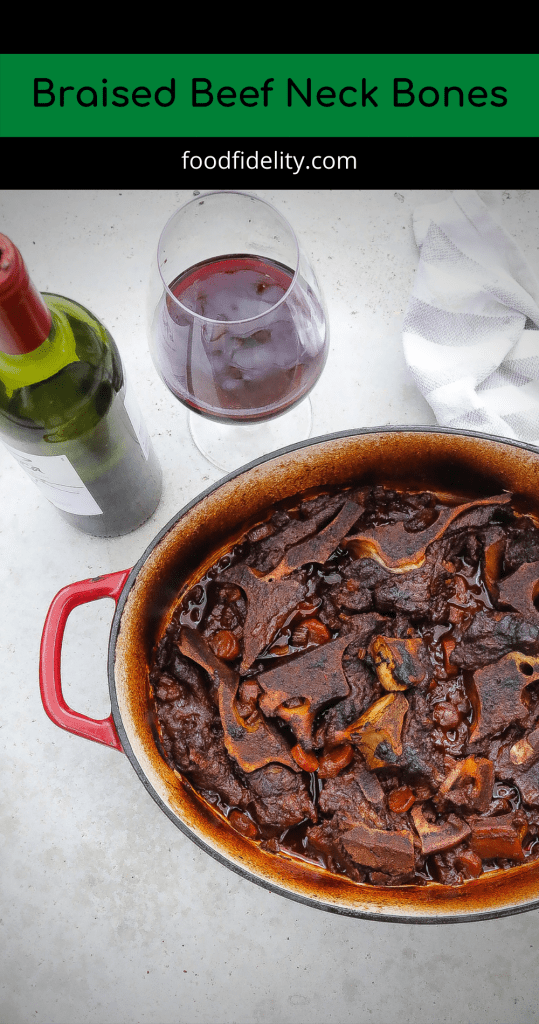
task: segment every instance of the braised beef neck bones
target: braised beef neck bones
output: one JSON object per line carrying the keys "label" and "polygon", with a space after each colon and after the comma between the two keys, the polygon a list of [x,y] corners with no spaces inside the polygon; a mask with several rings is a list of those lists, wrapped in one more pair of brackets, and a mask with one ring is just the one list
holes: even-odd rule
{"label": "braised beef neck bones", "polygon": [[535,604],[539,588],[539,528],[533,516],[519,512],[508,493],[472,500],[372,486],[309,497],[277,506],[183,595],[155,651],[149,680],[157,737],[166,761],[227,819],[233,829],[272,852],[303,857],[357,882],[378,885],[462,884],[486,871],[500,870],[539,856],[539,613]]}

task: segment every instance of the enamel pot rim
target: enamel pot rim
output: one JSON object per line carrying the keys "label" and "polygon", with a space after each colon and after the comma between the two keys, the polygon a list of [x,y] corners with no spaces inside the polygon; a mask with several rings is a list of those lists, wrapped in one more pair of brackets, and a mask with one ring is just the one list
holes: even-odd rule
{"label": "enamel pot rim", "polygon": [[[512,457],[522,463],[521,474],[532,467],[539,485],[539,449],[525,443],[493,435],[436,426],[388,425],[335,432],[290,445],[241,467],[222,478],[187,503],[155,536],[128,575],[117,603],[111,629],[108,656],[108,677],[113,720],[123,748],[142,784],[174,825],[207,854],[239,875],[272,892],[311,907],[344,916],[395,923],[441,924],[469,922],[523,913],[539,907],[539,861],[489,875],[457,887],[439,886],[380,888],[358,884],[318,869],[293,864],[291,859],[264,854],[267,862],[253,863],[251,854],[254,844],[239,835],[230,840],[231,827],[214,821],[214,813],[197,809],[197,798],[177,779],[159,755],[154,741],[139,738],[145,732],[143,698],[139,695],[131,710],[128,677],[140,660],[141,647],[131,656],[130,647],[144,614],[145,590],[158,585],[159,572],[169,557],[165,549],[179,533],[178,524],[203,512],[206,505],[219,499],[219,492],[233,494],[233,488],[247,482],[269,463],[292,465],[294,457],[348,446],[361,452],[362,445],[385,446],[441,444],[448,451],[452,445],[469,445],[472,455],[483,450],[496,464],[496,453],[509,465]],[[178,798],[171,796],[174,784],[181,792]],[[147,568],[156,560],[155,570]],[[265,507],[274,503],[270,497]]]}

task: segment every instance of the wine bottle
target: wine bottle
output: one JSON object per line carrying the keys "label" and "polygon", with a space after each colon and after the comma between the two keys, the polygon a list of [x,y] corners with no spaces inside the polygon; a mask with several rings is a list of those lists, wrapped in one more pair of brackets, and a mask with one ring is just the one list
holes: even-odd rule
{"label": "wine bottle", "polygon": [[106,537],[119,536],[135,529],[153,514],[161,496],[161,470],[135,400],[127,386],[120,356],[111,334],[89,310],[72,300],[56,294],[39,293],[32,283],[19,249],[4,235],[0,234],[0,438],[13,456],[67,521],[88,534]]}

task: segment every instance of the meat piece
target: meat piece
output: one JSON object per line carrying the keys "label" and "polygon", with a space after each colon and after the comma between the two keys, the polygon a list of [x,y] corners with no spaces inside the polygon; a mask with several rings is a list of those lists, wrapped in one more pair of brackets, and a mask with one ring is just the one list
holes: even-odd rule
{"label": "meat piece", "polygon": [[342,622],[341,615],[333,600],[332,594],[330,590],[326,590],[322,595],[321,605],[319,611],[319,616],[321,620],[330,630],[334,634],[341,630]]}
{"label": "meat piece", "polygon": [[444,527],[455,514],[454,509],[442,509],[435,521],[419,533],[408,531],[402,522],[381,525],[366,529],[346,539],[346,545],[355,557],[369,557],[379,561],[382,565],[392,569],[408,569],[421,565],[424,560],[426,547],[442,532]]}
{"label": "meat piece", "polygon": [[539,765],[536,763],[522,770],[507,775],[507,778],[511,778],[518,786],[523,800],[525,804],[532,807],[539,808]]}
{"label": "meat piece", "polygon": [[270,765],[252,772],[248,779],[250,799],[249,806],[255,819],[261,826],[272,826],[281,832],[309,818],[313,821],[317,821],[317,813],[308,793],[302,777],[289,769],[278,765]]}
{"label": "meat piece", "polygon": [[389,586],[394,579],[394,574],[372,558],[358,558],[340,568],[341,582],[330,590],[331,597],[335,608],[340,612],[340,621],[346,621],[346,613],[365,612],[373,611],[377,587],[387,583]]}
{"label": "meat piece", "polygon": [[[402,568],[421,565],[424,560],[427,547],[435,540],[439,540],[450,524],[459,518],[459,528],[463,526],[462,515],[473,510],[474,515],[468,515],[465,525],[482,525],[483,520],[488,521],[491,515],[490,505],[497,507],[511,500],[511,495],[507,493],[488,498],[480,499],[457,506],[442,507],[435,521],[419,532],[410,532],[402,522],[388,524],[365,529],[347,538],[346,545],[356,556],[368,556],[376,558],[390,568]],[[477,506],[488,506],[487,513],[476,513]]]}
{"label": "meat piece", "polygon": [[187,685],[197,700],[198,698],[203,705],[209,697],[217,712],[217,689],[204,673],[200,671],[200,667],[182,654],[176,642],[172,646],[169,658],[169,670],[178,681]]}
{"label": "meat piece", "polygon": [[472,850],[484,860],[505,859],[523,861],[525,856],[522,847],[522,842],[528,830],[528,825],[525,814],[520,810],[509,814],[492,817],[468,818],[471,829],[470,845]]}
{"label": "meat piece", "polygon": [[239,676],[234,685],[230,685],[230,680],[222,679],[219,691],[219,701],[221,720],[223,727],[225,745],[231,757],[233,757],[244,771],[249,773],[265,765],[278,762],[297,770],[297,764],[282,736],[260,713],[250,716],[249,722],[245,721],[238,715],[235,699]]}
{"label": "meat piece", "polygon": [[314,533],[334,516],[342,506],[347,498],[343,494],[331,495],[324,495],[312,500],[303,501],[300,505],[298,511],[300,518],[291,518],[288,514],[281,511],[273,515],[270,521],[272,532],[255,544],[245,561],[263,575],[268,573],[280,562],[288,548]]}
{"label": "meat piece", "polygon": [[[376,677],[364,660],[365,654],[365,646],[373,632],[387,621],[375,613],[355,616],[346,622],[344,632],[350,636],[350,643],[343,654],[342,665],[347,682],[350,688],[349,695],[323,713],[316,735],[315,743],[317,747],[327,745],[331,747],[343,742],[342,737],[344,730],[355,721],[372,701],[383,693]],[[342,739],[336,739],[339,734]]]}
{"label": "meat piece", "polygon": [[283,558],[269,574],[272,580],[281,579],[289,574],[295,569],[309,563],[318,563],[323,565],[339,545],[359,516],[359,508],[355,502],[347,501],[334,519],[326,527],[304,541],[288,548]]}
{"label": "meat piece", "polygon": [[326,816],[338,814],[340,819],[348,822],[346,828],[362,820],[374,827],[381,828],[390,827],[392,823],[398,828],[398,819],[394,818],[385,808],[385,799],[382,787],[375,774],[368,771],[361,757],[358,756],[351,766],[334,779],[326,781],[319,797],[319,807]]}
{"label": "meat piece", "polygon": [[343,737],[352,742],[359,748],[371,770],[395,763],[402,750],[401,736],[404,719],[409,706],[408,702],[402,693],[390,693],[381,698],[368,708],[359,719],[345,730]]}
{"label": "meat piece", "polygon": [[375,773],[368,770],[359,765],[355,771],[355,778],[363,794],[370,804],[379,809],[385,807],[385,795],[381,784]]}
{"label": "meat piece", "polygon": [[438,790],[437,799],[441,798],[448,801],[457,806],[484,813],[488,810],[492,799],[494,780],[494,766],[492,761],[486,758],[480,758],[471,756],[455,764]]}
{"label": "meat piece", "polygon": [[539,561],[523,564],[515,573],[514,573],[499,584],[499,601],[506,605],[510,605],[528,619],[539,621],[539,613],[534,603],[539,591]]}
{"label": "meat piece", "polygon": [[241,677],[216,656],[208,643],[197,631],[182,627],[180,634],[180,647],[184,655],[197,661],[208,673],[218,687],[220,717],[224,735],[224,743],[229,754],[240,766],[247,773],[276,761],[297,771],[298,767],[291,754],[288,746],[276,728],[260,714],[256,716],[250,715],[249,722],[243,720],[239,714],[235,701]]}
{"label": "meat piece", "polygon": [[[193,621],[193,612],[191,611],[190,622],[183,623],[201,629],[206,636],[211,636],[224,629],[232,631],[236,636],[240,636],[246,613],[246,601],[240,589],[235,584],[212,581],[205,587],[205,594],[201,602],[196,605],[197,621]],[[198,589],[203,589],[195,587],[191,593],[195,595]]]}
{"label": "meat piece", "polygon": [[301,519],[313,520],[318,528],[328,522],[342,506],[346,500],[352,500],[360,506],[358,516],[363,509],[363,492],[359,489],[350,489],[336,494],[326,493],[321,493],[313,497],[304,498],[296,509]]}
{"label": "meat piece", "polygon": [[478,611],[484,610],[485,606],[490,607],[491,603],[487,593],[477,584],[477,578],[471,577],[464,570],[454,574],[451,580],[446,581],[445,588],[448,598],[448,609],[447,620],[458,627],[461,632],[469,625]]}
{"label": "meat piece", "polygon": [[539,530],[536,524],[527,516],[518,516],[514,523],[509,524],[507,528],[507,535],[503,565],[503,570],[505,575],[512,573],[525,563],[530,563],[539,560]]}
{"label": "meat piece", "polygon": [[[507,783],[511,781],[520,793],[522,800],[527,807],[539,808],[539,764],[536,759],[536,750],[533,757],[530,755],[531,745],[524,737],[517,743],[510,729],[510,738],[504,742],[494,741],[492,753],[495,759],[496,773],[497,778]],[[529,759],[520,763],[515,759],[515,746],[517,749],[516,753],[528,750]],[[532,736],[537,730],[527,736]],[[504,809],[509,810],[509,806]]]}
{"label": "meat piece", "polygon": [[369,527],[396,522],[404,522],[409,531],[417,531],[435,520],[439,510],[437,509],[438,499],[435,493],[429,491],[419,492],[396,490],[379,485],[371,487],[363,487],[353,491],[352,495],[364,509],[362,517],[362,526]]}
{"label": "meat piece", "polygon": [[459,854],[455,860],[455,867],[463,874],[466,879],[479,877],[483,872],[482,859],[473,851],[468,849]]}
{"label": "meat piece", "polygon": [[158,702],[167,703],[172,703],[180,699],[182,695],[182,689],[178,682],[175,678],[171,677],[166,674],[164,674],[157,677],[155,684],[155,696]]}
{"label": "meat piece", "polygon": [[402,751],[396,762],[403,779],[416,787],[418,783],[427,784],[429,792],[441,782],[446,774],[443,763],[443,751],[436,746],[436,736],[428,694],[416,687],[407,692],[408,710],[401,735]]}
{"label": "meat piece", "polygon": [[408,875],[414,873],[415,859],[413,836],[409,830],[388,831],[371,828],[364,824],[359,824],[341,837],[341,842],[344,848],[354,861],[364,867],[372,868],[391,875]]}
{"label": "meat piece", "polygon": [[373,558],[362,556],[351,561],[343,570],[343,577],[346,582],[352,581],[358,582],[360,586],[364,587],[372,591],[376,585],[393,578],[394,574],[389,569]]}
{"label": "meat piece", "polygon": [[168,759],[172,766],[178,769],[196,786],[204,792],[213,791],[232,806],[240,806],[247,792],[235,775],[225,747],[223,733],[217,712],[203,685],[201,674],[193,665],[185,664],[184,680],[173,680],[165,676],[162,683],[162,700],[156,692],[155,707],[164,749]]}
{"label": "meat piece", "polygon": [[353,669],[346,661],[349,649],[343,658],[343,666],[346,678],[350,686],[350,694],[325,712],[321,718],[320,725],[315,734],[315,747],[325,746],[332,747],[346,741],[348,727],[357,720],[370,703],[373,696],[377,696],[380,689],[378,682],[366,664],[357,656]]}
{"label": "meat piece", "polygon": [[477,742],[503,731],[513,722],[523,722],[528,718],[529,710],[524,700],[525,690],[530,684],[539,680],[539,658],[530,658],[515,650],[498,661],[474,672],[474,684],[477,695],[477,712],[470,733],[471,742]]}
{"label": "meat piece", "polygon": [[492,497],[471,502],[462,507],[457,517],[452,520],[444,532],[444,537],[450,537],[455,533],[473,535],[496,523],[506,523],[514,517],[511,507],[512,494],[505,492]]}
{"label": "meat piece", "polygon": [[466,843],[464,843],[452,848],[433,854],[430,858],[430,862],[434,878],[441,884],[445,885],[458,886],[462,885],[468,876],[468,872],[460,867],[463,855],[470,852]]}
{"label": "meat piece", "polygon": [[430,855],[457,845],[470,835],[470,827],[460,817],[450,813],[442,822],[431,822],[426,818],[421,805],[417,804],[411,808],[410,814],[421,842],[421,850],[424,855]]}
{"label": "meat piece", "polygon": [[537,728],[513,744],[510,750],[510,759],[513,764],[526,768],[530,767],[539,760],[539,730]]}
{"label": "meat piece", "polygon": [[348,578],[338,589],[332,592],[332,598],[335,606],[348,612],[363,612],[372,609],[373,600],[372,591],[367,586],[363,585],[357,580],[353,578]]}
{"label": "meat piece", "polygon": [[403,612],[414,621],[425,619],[432,622],[448,622],[448,604],[450,592],[447,588],[447,583],[453,577],[441,561],[441,555],[435,548],[425,560],[422,566],[401,574],[394,573],[373,587],[374,607],[382,613]]}
{"label": "meat piece", "polygon": [[370,648],[379,680],[385,690],[392,691],[405,690],[423,681],[426,675],[425,654],[422,639],[418,637],[403,639],[378,636],[371,643]]}
{"label": "meat piece", "polygon": [[358,868],[341,844],[340,838],[343,832],[347,830],[348,826],[343,827],[336,817],[330,821],[325,821],[308,829],[306,835],[309,845],[316,853],[322,854],[327,868],[331,871],[346,875],[356,882],[363,882],[366,876],[365,872]]}
{"label": "meat piece", "polygon": [[247,611],[243,633],[243,656],[240,668],[241,673],[246,673],[257,657],[268,645],[293,610],[305,596],[304,584],[297,578],[285,579],[273,582],[269,577],[257,577],[245,564],[238,564],[224,571],[223,577],[235,583],[244,590],[247,597]]}
{"label": "meat piece", "polygon": [[519,651],[525,654],[539,654],[539,624],[529,622],[520,615],[502,612],[492,612],[485,610],[477,613],[448,658],[453,665],[472,670],[493,663],[512,651]]}
{"label": "meat piece", "polygon": [[277,715],[291,727],[304,749],[311,750],[313,746],[312,728],[316,714],[330,703],[349,694],[349,686],[345,677],[342,665],[343,652],[351,641],[351,637],[346,635],[332,642],[310,649],[291,660],[258,676],[258,683],[265,692],[259,703],[261,710],[267,715]]}

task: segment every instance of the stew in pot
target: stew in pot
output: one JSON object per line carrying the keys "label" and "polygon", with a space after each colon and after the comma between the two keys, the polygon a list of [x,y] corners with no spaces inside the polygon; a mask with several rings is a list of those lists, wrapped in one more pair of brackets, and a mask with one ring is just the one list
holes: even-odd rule
{"label": "stew in pot", "polygon": [[358,882],[376,885],[460,885],[486,872],[511,867],[539,856],[539,613],[534,602],[539,588],[539,528],[533,515],[519,510],[510,493],[475,499],[370,486],[306,496],[274,507],[182,595],[154,654],[150,674],[151,705],[158,743],[166,762],[241,834],[276,855],[300,857]]}

